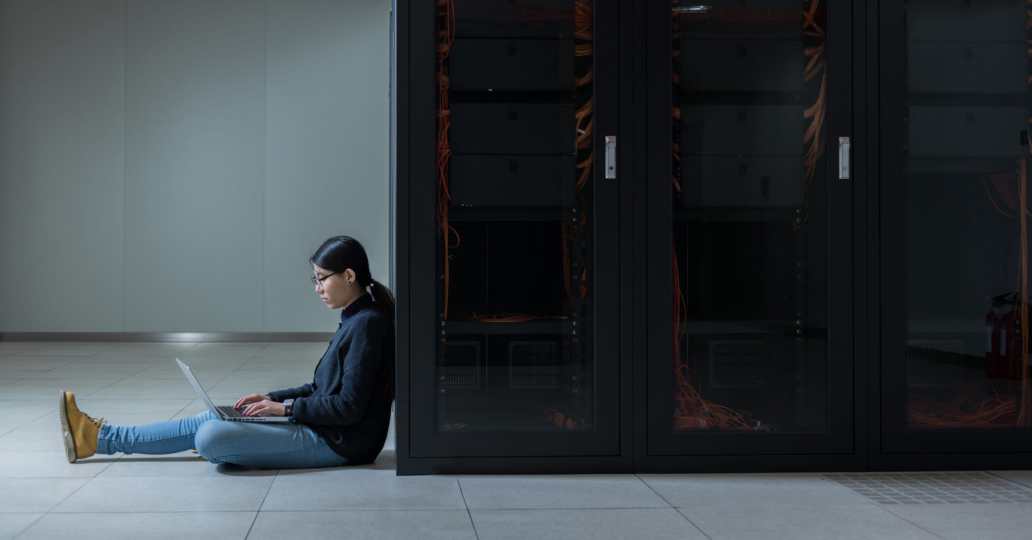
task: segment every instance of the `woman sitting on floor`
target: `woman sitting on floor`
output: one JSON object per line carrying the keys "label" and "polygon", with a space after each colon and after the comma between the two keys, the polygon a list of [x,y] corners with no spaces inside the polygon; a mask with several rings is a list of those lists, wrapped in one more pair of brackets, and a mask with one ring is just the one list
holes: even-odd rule
{"label": "woman sitting on floor", "polygon": [[188,418],[136,426],[117,426],[93,418],[77,409],[73,392],[61,391],[59,406],[62,434],[69,463],[98,454],[168,454],[194,449],[211,463],[226,463],[255,468],[311,468],[372,463],[382,449],[387,435],[394,392],[394,298],[389,290],[371,277],[366,252],[359,242],[345,235],[327,239],[310,259],[315,274],[312,279],[316,292],[329,309],[341,309],[339,327],[315,370],[313,382],[299,387],[241,397],[234,406],[245,416],[289,416],[288,423],[251,423],[220,420],[210,410]]}

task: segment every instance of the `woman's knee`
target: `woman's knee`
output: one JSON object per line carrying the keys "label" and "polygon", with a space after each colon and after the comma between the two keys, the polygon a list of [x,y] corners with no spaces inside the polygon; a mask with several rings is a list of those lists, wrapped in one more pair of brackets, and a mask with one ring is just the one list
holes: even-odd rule
{"label": "woman's knee", "polygon": [[200,455],[209,461],[216,462],[225,452],[225,445],[230,434],[228,430],[233,429],[231,423],[219,420],[211,420],[203,423],[196,432],[194,442],[195,448]]}

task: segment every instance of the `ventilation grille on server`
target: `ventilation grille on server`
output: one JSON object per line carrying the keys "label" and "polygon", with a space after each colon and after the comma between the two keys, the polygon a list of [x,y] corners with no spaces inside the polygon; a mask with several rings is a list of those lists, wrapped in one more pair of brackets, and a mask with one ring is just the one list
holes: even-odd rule
{"label": "ventilation grille on server", "polygon": [[480,389],[480,378],[482,351],[480,342],[471,340],[466,341],[460,340],[449,340],[446,345],[444,358],[438,368],[439,386],[443,388],[458,389]]}

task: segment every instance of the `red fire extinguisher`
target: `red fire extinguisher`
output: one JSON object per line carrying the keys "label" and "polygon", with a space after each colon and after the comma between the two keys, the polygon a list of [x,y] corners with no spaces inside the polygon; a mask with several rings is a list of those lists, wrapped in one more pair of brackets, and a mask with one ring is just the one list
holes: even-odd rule
{"label": "red fire extinguisher", "polygon": [[989,378],[1022,379],[1022,342],[1020,330],[1020,319],[1018,315],[1018,302],[1017,293],[1012,292],[993,297],[992,306],[985,318],[988,341],[985,362],[985,372]]}

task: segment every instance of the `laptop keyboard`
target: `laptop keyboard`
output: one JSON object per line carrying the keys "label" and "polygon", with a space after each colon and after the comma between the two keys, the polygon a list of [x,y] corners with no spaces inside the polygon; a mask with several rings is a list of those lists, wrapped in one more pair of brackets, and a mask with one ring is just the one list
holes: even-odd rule
{"label": "laptop keyboard", "polygon": [[235,418],[241,418],[245,416],[239,411],[232,406],[217,406],[217,409],[225,415],[225,416]]}

